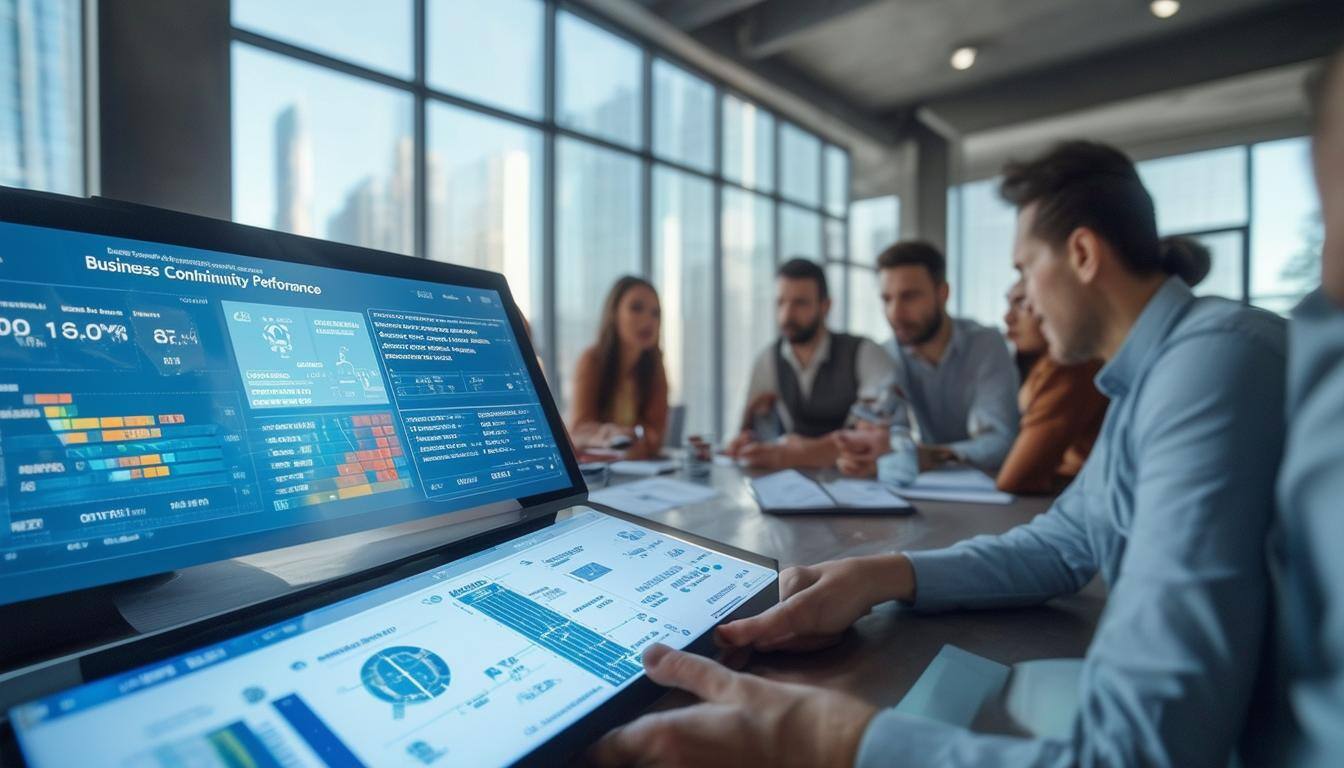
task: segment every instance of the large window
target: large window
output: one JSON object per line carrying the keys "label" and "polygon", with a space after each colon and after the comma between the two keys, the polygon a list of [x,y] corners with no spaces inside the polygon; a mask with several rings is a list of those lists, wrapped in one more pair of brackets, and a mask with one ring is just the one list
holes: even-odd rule
{"label": "large window", "polygon": [[356,0],[234,0],[232,53],[234,218],[247,223],[503,272],[531,327],[554,390],[565,407],[576,359],[596,338],[602,303],[614,280],[625,273],[648,277],[660,291],[664,312],[662,343],[674,405],[685,405],[687,431],[721,434],[736,422],[751,360],[773,339],[773,271],[782,258],[799,255],[824,263],[837,301],[831,325],[845,326],[851,265],[848,251],[849,153],[680,62],[594,17],[547,0],[396,0],[373,4]]}
{"label": "large window", "polygon": [[847,313],[849,331],[882,343],[893,335],[883,313],[876,269],[876,259],[880,253],[899,239],[900,201],[893,195],[855,201],[850,208],[850,238],[849,255],[853,262],[849,270]]}
{"label": "large window", "polygon": [[666,167],[654,169],[652,230],[654,239],[652,275],[662,303],[664,362],[669,376],[672,402],[686,405],[687,417],[684,427],[686,434],[712,435],[716,433],[714,401],[717,395],[715,360],[715,328],[711,302],[705,299],[714,295],[714,242],[713,238],[714,188],[710,180]]}
{"label": "large window", "polygon": [[82,64],[81,45],[82,0],[0,0],[0,184],[67,194],[84,193]]}
{"label": "large window", "polygon": [[[1137,163],[1138,171],[1154,201],[1160,235],[1188,235],[1211,250],[1211,273],[1195,289],[1196,294],[1221,296],[1251,303],[1281,313],[1288,311],[1319,282],[1319,254],[1323,235],[1319,209],[1312,181],[1307,138],[1294,138],[1153,159]],[[997,197],[997,178],[967,183],[950,190],[949,240],[954,311],[986,323],[998,323],[1003,311],[1002,295],[1016,278],[1009,259],[1015,224],[1015,211]]]}

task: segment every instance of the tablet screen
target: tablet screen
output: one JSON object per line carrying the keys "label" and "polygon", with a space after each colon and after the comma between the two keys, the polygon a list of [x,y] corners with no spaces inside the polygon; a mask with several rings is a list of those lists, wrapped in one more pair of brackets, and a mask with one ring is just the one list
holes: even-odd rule
{"label": "tablet screen", "polygon": [[642,676],[641,651],[655,641],[682,648],[776,580],[776,572],[607,515],[586,510],[545,529],[438,568],[230,640],[18,706],[9,713],[24,755],[32,766],[104,765],[137,768],[181,766],[346,766],[501,765],[520,759]]}

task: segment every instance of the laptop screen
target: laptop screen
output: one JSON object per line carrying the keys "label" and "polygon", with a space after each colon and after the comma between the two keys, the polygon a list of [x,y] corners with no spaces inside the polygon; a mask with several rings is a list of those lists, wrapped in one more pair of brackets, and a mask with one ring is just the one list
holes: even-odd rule
{"label": "laptop screen", "polygon": [[683,648],[777,580],[775,571],[612,516],[583,511],[554,525],[462,559],[231,639],[43,698],[13,709],[9,715],[27,763],[35,767],[78,765],[157,766],[331,766],[500,765],[517,761],[607,702],[643,675],[639,654],[655,641]]}
{"label": "laptop screen", "polygon": [[[534,366],[515,334],[502,297],[483,272],[461,285],[339,269],[307,240],[319,257],[290,261],[0,221],[0,604],[156,573],[302,541],[493,504],[518,508],[518,499],[575,487],[543,405],[550,397],[528,372]],[[398,263],[412,260],[371,252],[355,252]]]}

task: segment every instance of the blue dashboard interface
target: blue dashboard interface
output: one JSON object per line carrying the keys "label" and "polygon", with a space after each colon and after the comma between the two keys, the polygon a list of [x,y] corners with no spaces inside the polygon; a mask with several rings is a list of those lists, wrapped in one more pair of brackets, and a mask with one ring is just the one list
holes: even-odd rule
{"label": "blue dashboard interface", "polygon": [[220,558],[220,541],[369,514],[368,527],[567,488],[569,479],[499,296],[495,291],[374,275],[54,229],[0,223],[0,604]]}
{"label": "blue dashboard interface", "polygon": [[457,765],[486,766],[512,763],[601,705],[642,675],[641,652],[655,641],[682,648],[777,580],[773,571],[610,516],[584,510],[547,528],[455,562],[271,626],[14,708],[9,715],[27,762],[35,768],[76,765],[139,768],[254,766],[258,768]]}

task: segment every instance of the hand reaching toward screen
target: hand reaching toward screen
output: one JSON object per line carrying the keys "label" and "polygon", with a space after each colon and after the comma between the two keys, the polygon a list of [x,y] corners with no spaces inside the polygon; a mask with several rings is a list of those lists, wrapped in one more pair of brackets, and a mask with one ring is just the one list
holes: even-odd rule
{"label": "hand reaching toward screen", "polygon": [[911,600],[914,596],[914,573],[909,561],[903,554],[849,558],[787,569],[780,574],[780,603],[758,615],[723,625],[716,631],[716,642],[727,648],[750,648],[757,651],[808,651],[821,649],[838,643],[846,630],[878,604],[894,599]]}
{"label": "hand reaching toward screen", "polygon": [[588,754],[592,763],[599,766],[684,766],[704,768],[719,766],[848,766],[854,763],[863,733],[877,709],[852,696],[815,687],[775,682],[730,670],[714,661],[655,644],[644,653],[644,665],[649,678],[661,685],[683,689],[701,698],[704,703],[679,709],[649,714],[606,735]]}

